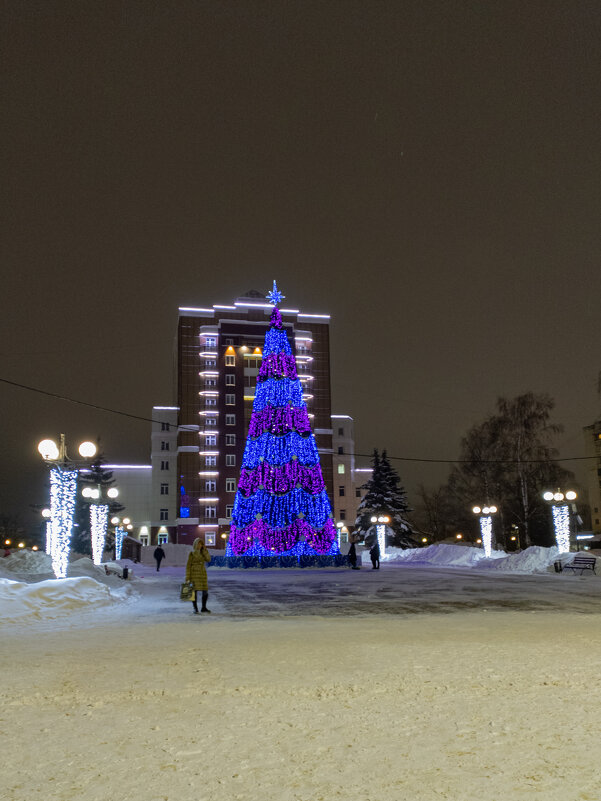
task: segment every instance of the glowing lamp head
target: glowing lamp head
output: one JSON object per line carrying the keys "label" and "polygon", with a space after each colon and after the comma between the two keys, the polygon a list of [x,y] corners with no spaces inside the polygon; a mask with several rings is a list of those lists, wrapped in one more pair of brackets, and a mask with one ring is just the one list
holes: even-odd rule
{"label": "glowing lamp head", "polygon": [[107,494],[109,498],[115,498],[119,495],[119,491],[116,487],[112,487],[108,489]]}
{"label": "glowing lamp head", "polygon": [[118,525],[120,521],[120,518],[115,516],[111,518],[111,524],[114,525]]}
{"label": "glowing lamp head", "polygon": [[41,441],[38,445],[38,450],[43,459],[47,461],[52,461],[58,459],[59,455],[59,450],[57,445],[52,439],[46,439]]}
{"label": "glowing lamp head", "polygon": [[567,500],[575,500],[577,496],[577,492],[571,490],[566,492],[565,496]]}
{"label": "glowing lamp head", "polygon": [[516,541],[516,537],[515,536],[511,536],[510,539],[512,541]]}
{"label": "glowing lamp head", "polygon": [[228,536],[224,533],[222,533],[221,536],[221,538],[225,540],[227,537]]}
{"label": "glowing lamp head", "polygon": [[455,535],[457,540],[461,540],[462,539],[462,535],[463,534],[459,533]]}
{"label": "glowing lamp head", "polygon": [[127,530],[131,530],[133,529],[133,525],[129,524],[128,526],[127,524]]}
{"label": "glowing lamp head", "polygon": [[23,548],[25,547],[25,543],[21,542],[19,542],[18,545],[19,548]]}
{"label": "glowing lamp head", "polygon": [[131,520],[127,517],[126,517],[124,518],[123,519],[123,524],[126,525],[130,524]]}
{"label": "glowing lamp head", "polygon": [[480,514],[481,510],[481,507],[477,506],[474,506],[472,510],[474,514]]}
{"label": "glowing lamp head", "polygon": [[38,550],[38,546],[35,546],[35,544],[32,548],[33,551],[37,551]]}
{"label": "glowing lamp head", "polygon": [[553,499],[556,501],[562,501],[564,498],[564,494],[561,492],[556,492],[555,494],[554,492]]}
{"label": "glowing lamp head", "polygon": [[378,518],[376,516],[372,516],[371,518],[371,522],[374,523],[378,522]]}
{"label": "glowing lamp head", "polygon": [[494,514],[498,511],[497,507],[493,505],[494,506],[490,506],[489,509],[490,514]]}
{"label": "glowing lamp head", "polygon": [[544,500],[548,501],[552,501],[554,496],[553,497],[553,493],[549,491],[548,491],[543,494],[543,496]]}
{"label": "glowing lamp head", "polygon": [[96,446],[93,442],[89,441],[85,441],[80,444],[79,449],[80,455],[84,458],[90,458],[95,455],[97,450]]}
{"label": "glowing lamp head", "polygon": [[91,487],[84,487],[82,491],[82,496],[86,498],[90,498],[94,497],[94,489]]}
{"label": "glowing lamp head", "polygon": [[422,543],[426,543],[427,542],[427,538],[423,537],[421,540]]}
{"label": "glowing lamp head", "polygon": [[476,542],[477,544],[481,544],[482,542],[482,540],[481,539],[477,539]]}
{"label": "glowing lamp head", "polygon": [[50,509],[46,508],[47,509],[43,509],[41,513],[43,517],[47,519],[51,517],[51,513]]}
{"label": "glowing lamp head", "polygon": [[344,523],[342,521],[338,521],[340,522],[337,522],[336,527],[340,529],[344,526]]}
{"label": "glowing lamp head", "polygon": [[9,544],[10,546],[12,541],[10,539],[6,539],[4,543],[4,544],[8,546]]}
{"label": "glowing lamp head", "polygon": [[489,515],[490,513],[490,508],[487,506],[486,506],[482,508],[482,513],[485,515]]}

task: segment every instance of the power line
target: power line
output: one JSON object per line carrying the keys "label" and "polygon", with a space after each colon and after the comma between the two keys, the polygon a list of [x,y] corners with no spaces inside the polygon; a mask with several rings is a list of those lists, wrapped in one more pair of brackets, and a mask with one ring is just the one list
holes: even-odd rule
{"label": "power line", "polygon": [[[108,413],[126,417],[144,422],[159,424],[163,421],[129,413],[72,398],[2,378],[0,378],[0,382],[43,395]],[[513,459],[477,460],[481,464],[543,464],[557,462],[579,461],[597,459],[597,456],[581,456],[579,457],[569,457],[553,459],[527,459],[517,460]],[[396,461],[442,464],[468,464],[475,463],[475,460],[447,459],[435,459],[419,457],[401,457],[388,455],[388,459]],[[373,454],[354,453],[349,455],[364,458],[372,458]]]}

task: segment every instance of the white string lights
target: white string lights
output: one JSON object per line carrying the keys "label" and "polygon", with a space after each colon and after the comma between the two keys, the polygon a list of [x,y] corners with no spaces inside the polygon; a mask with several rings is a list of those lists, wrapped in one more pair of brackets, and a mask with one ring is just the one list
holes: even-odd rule
{"label": "white string lights", "polygon": [[56,578],[65,578],[67,573],[67,567],[77,487],[77,470],[61,470],[53,467],[50,472],[50,494],[51,524],[50,552],[53,568]]}
{"label": "white string lights", "polygon": [[126,532],[122,525],[115,528],[115,559],[120,560],[121,558],[123,541],[125,537]]}
{"label": "white string lights", "polygon": [[569,513],[569,506],[565,505],[552,505],[552,514],[556,540],[559,553],[567,553],[570,549],[570,536]]}
{"label": "white string lights", "polygon": [[105,504],[91,504],[90,509],[91,534],[93,561],[96,566],[102,564],[102,558],[106,536],[107,528],[109,507]]}
{"label": "white string lights", "polygon": [[482,543],[486,558],[490,558],[492,551],[492,515],[498,511],[496,505],[482,507],[478,506],[474,506],[472,510],[474,514],[479,515],[480,526]]}

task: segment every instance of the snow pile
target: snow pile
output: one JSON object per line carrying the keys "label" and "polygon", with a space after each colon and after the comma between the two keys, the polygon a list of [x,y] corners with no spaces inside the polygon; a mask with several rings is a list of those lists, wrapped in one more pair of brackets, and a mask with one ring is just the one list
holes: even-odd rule
{"label": "snow pile", "polygon": [[[482,568],[507,572],[525,573],[529,574],[543,572],[547,572],[548,568],[560,557],[556,546],[549,548],[538,546],[532,546],[518,553],[508,554],[497,552],[500,556],[494,559],[484,559],[478,564],[478,568]],[[563,563],[572,561],[574,554],[564,554]]]}
{"label": "snow pile", "polygon": [[52,618],[86,607],[105,606],[124,601],[129,593],[127,585],[119,589],[111,588],[89,577],[78,577],[80,578],[52,579],[32,584],[0,578],[0,621],[10,621],[27,616],[37,619],[42,618]]}
{"label": "snow pile", "polygon": [[[547,548],[539,546],[533,546],[517,553],[508,554],[502,551],[492,551],[491,557],[486,559],[482,548],[449,544],[435,544],[424,548],[404,550],[392,547],[387,548],[383,561],[421,565],[428,565],[444,567],[472,568],[529,574],[546,572],[559,557],[557,547]],[[561,557],[564,562],[570,561],[575,554],[565,554]]]}
{"label": "snow pile", "polygon": [[[484,558],[484,551],[480,548],[447,544],[435,544],[425,548],[409,549],[403,549],[391,547],[386,547],[386,553],[382,561],[404,562],[422,565],[427,564],[438,566],[444,566],[472,568]],[[492,552],[501,556],[505,556],[504,552]]]}
{"label": "snow pile", "polygon": [[52,574],[52,565],[50,556],[42,551],[19,550],[11,553],[11,555],[0,559],[0,576],[5,576],[10,578],[14,578],[16,573],[21,577],[29,575],[33,576],[37,575]]}

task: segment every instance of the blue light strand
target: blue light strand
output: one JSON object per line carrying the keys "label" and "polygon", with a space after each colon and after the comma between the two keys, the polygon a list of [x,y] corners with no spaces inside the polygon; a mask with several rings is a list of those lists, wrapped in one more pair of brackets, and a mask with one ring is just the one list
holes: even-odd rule
{"label": "blue light strand", "polygon": [[288,526],[301,515],[308,520],[313,527],[322,528],[331,516],[331,509],[326,490],[316,495],[312,495],[301,488],[297,488],[282,496],[274,495],[262,490],[247,498],[238,492],[235,499],[232,517],[232,522],[239,528],[243,528],[258,519],[258,515],[272,528],[283,528]]}
{"label": "blue light strand", "polygon": [[253,411],[262,411],[266,406],[281,407],[289,405],[299,408],[306,407],[303,397],[302,386],[300,380],[285,378],[280,379],[270,378],[263,382],[257,383],[253,407]]}
{"label": "blue light strand", "polygon": [[267,432],[254,440],[248,438],[244,454],[242,467],[249,469],[255,469],[263,459],[273,466],[286,464],[297,457],[301,464],[307,466],[319,464],[319,455],[315,441],[314,435],[303,437],[294,430],[283,436],[275,436]]}
{"label": "blue light strand", "polygon": [[284,353],[289,355],[293,354],[291,348],[285,329],[270,328],[266,334],[263,351],[263,357],[264,357],[273,353]]}

